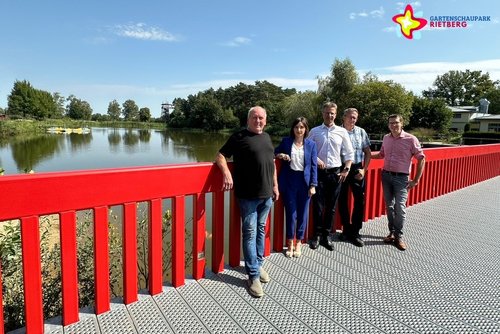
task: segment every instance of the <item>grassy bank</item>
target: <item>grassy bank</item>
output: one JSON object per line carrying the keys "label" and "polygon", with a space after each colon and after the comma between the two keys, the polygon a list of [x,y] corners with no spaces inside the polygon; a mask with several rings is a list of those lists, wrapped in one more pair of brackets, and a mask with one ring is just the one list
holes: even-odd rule
{"label": "grassy bank", "polygon": [[0,140],[20,135],[41,134],[46,132],[48,128],[53,127],[77,128],[86,127],[104,127],[127,128],[154,129],[165,129],[165,123],[116,121],[116,122],[107,121],[103,122],[95,121],[89,121],[66,119],[43,120],[43,121],[19,119],[20,120],[4,120],[0,121]]}

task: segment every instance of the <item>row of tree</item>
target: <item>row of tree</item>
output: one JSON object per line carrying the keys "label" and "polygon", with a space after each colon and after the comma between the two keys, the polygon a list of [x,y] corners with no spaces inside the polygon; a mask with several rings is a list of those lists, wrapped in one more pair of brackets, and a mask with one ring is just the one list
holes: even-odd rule
{"label": "row of tree", "polygon": [[113,121],[122,119],[133,121],[149,122],[151,119],[151,113],[149,107],[139,108],[135,101],[128,99],[121,105],[115,100],[109,103],[107,113],[103,115],[98,113],[94,114],[91,106],[87,101],[79,99],[73,95],[65,98],[59,93],[52,93],[34,88],[29,81],[16,81],[8,98],[8,106],[6,110],[0,110],[0,112],[7,114],[12,118],[56,119],[66,117],[77,120],[88,120]]}
{"label": "row of tree", "polygon": [[337,102],[339,113],[347,107],[356,107],[360,112],[360,125],[370,133],[384,133],[387,129],[387,116],[396,113],[404,117],[407,128],[428,128],[440,133],[447,133],[453,114],[447,106],[478,105],[479,99],[486,98],[491,102],[490,113],[500,113],[500,91],[499,82],[490,80],[488,73],[484,74],[480,71],[451,71],[437,78],[434,83],[434,87],[424,91],[421,98],[406,90],[403,86],[392,81],[382,81],[370,72],[361,79],[350,59],[340,60],[336,59],[328,76],[318,78],[318,91],[297,92],[293,89],[284,89],[266,81],[258,81],[253,85],[240,84],[226,89],[209,89],[184,99],[178,98],[173,101],[174,111],[169,115],[163,115],[170,127],[188,127],[215,130],[245,125],[248,109],[254,105],[261,105],[268,110],[268,131],[287,128],[296,117],[305,116],[313,126],[322,122],[320,111],[322,103],[326,101]]}
{"label": "row of tree", "polygon": [[[386,132],[386,119],[389,114],[397,113],[402,115],[406,121],[406,128],[429,128],[441,133],[447,132],[453,115],[447,106],[478,105],[480,98],[487,98],[490,102],[489,113],[500,114],[500,82],[491,80],[489,74],[481,71],[450,71],[437,77],[432,87],[422,92],[421,98],[408,91],[401,85],[389,80],[383,82],[370,72],[361,79],[350,59],[340,60],[336,59],[332,65],[330,73],[327,77],[318,77],[318,91],[298,92],[294,89],[284,89],[266,81],[257,81],[252,86],[243,83],[224,89],[209,89],[186,98],[177,98],[173,101],[174,111],[164,110],[160,119],[166,122],[170,127],[183,128],[198,128],[210,131],[245,126],[248,108],[255,105],[263,105],[268,111],[269,132],[286,129],[294,118],[301,116],[307,117],[312,125],[319,124],[321,120],[320,108],[324,101],[333,101],[338,104],[339,114],[347,107],[356,107],[360,112],[359,124],[371,133]],[[94,114],[89,103],[72,95],[66,98],[57,93],[51,93],[33,88],[28,81],[16,81],[11,93],[8,97],[8,107],[5,113],[12,117],[32,118],[39,119],[69,117],[75,119],[113,121],[121,119],[146,122],[151,120],[150,108],[139,108],[133,100],[127,100],[121,106],[116,100],[110,101],[106,115]]]}

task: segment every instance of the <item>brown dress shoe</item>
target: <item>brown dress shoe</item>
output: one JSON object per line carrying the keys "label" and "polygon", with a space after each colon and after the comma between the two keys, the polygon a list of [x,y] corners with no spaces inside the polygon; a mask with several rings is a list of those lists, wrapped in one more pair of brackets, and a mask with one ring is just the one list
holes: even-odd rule
{"label": "brown dress shoe", "polygon": [[395,239],[394,243],[396,247],[397,248],[402,251],[406,250],[407,246],[402,239],[398,238],[396,239]]}
{"label": "brown dress shoe", "polygon": [[383,239],[383,242],[386,243],[393,243],[395,240],[394,234],[392,233],[391,233]]}

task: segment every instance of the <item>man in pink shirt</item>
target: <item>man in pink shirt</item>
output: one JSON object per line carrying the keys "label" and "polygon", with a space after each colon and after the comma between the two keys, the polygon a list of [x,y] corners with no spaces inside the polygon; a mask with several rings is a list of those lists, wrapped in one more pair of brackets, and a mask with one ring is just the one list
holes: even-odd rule
{"label": "man in pink shirt", "polygon": [[[399,250],[404,250],[408,247],[402,239],[403,232],[403,228],[406,218],[406,203],[409,190],[417,185],[423,173],[425,161],[425,156],[418,140],[415,136],[403,131],[403,118],[399,115],[395,114],[388,117],[390,133],[384,136],[382,146],[379,152],[371,155],[373,159],[384,158],[384,164],[382,174],[382,183],[388,221],[389,235],[383,239],[385,243],[393,243]],[[412,157],[417,158],[417,169],[414,178],[410,180],[409,177],[411,170]]]}

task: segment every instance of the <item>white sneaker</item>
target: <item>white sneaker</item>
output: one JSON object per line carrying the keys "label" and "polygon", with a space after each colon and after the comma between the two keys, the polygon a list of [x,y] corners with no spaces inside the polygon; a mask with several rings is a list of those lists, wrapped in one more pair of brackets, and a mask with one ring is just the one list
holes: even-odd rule
{"label": "white sneaker", "polygon": [[257,278],[255,279],[249,279],[248,282],[249,293],[253,296],[259,298],[263,296],[264,294],[260,280]]}

